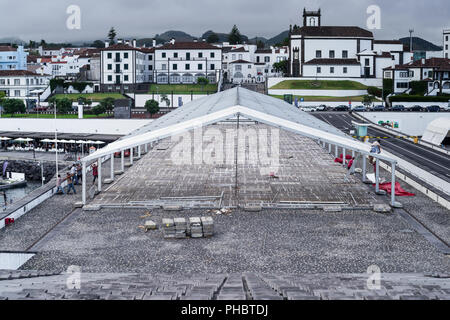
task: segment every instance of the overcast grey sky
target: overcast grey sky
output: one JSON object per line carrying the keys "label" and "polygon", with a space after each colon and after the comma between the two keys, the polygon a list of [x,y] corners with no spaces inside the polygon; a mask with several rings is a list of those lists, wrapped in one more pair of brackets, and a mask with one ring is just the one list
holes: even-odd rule
{"label": "overcast grey sky", "polygon": [[[301,24],[301,15],[304,7],[311,10],[322,7],[322,25],[354,25],[366,28],[367,15],[366,10],[369,5],[378,5],[381,9],[381,30],[374,30],[376,39],[396,39],[407,36],[409,27],[415,29],[415,36],[422,37],[438,45],[442,45],[442,29],[450,26],[450,0],[444,0],[307,0],[156,0],[38,0],[1,0],[2,6],[0,13],[0,38],[9,37],[18,37],[25,41],[45,39],[47,41],[70,41],[104,39],[110,27],[115,26],[119,37],[150,37],[168,30],[181,30],[198,37],[204,32],[211,29],[217,32],[229,32],[233,24],[237,24],[242,33],[251,37],[260,36],[268,38],[288,29],[289,24]],[[69,5],[78,5],[81,9],[81,30],[69,30],[66,26],[67,15],[66,10]]]}

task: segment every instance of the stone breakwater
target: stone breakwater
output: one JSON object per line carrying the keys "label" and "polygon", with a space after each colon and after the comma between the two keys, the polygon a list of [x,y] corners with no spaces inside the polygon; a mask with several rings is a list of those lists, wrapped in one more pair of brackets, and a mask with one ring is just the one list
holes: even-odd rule
{"label": "stone breakwater", "polygon": [[[8,161],[7,171],[10,172],[25,173],[26,180],[31,181],[41,181],[41,162],[36,161],[18,160],[0,160],[0,173],[1,175],[4,162]],[[50,181],[53,177],[56,171],[56,167],[55,163],[47,162],[42,162],[43,166],[43,174],[46,182]]]}

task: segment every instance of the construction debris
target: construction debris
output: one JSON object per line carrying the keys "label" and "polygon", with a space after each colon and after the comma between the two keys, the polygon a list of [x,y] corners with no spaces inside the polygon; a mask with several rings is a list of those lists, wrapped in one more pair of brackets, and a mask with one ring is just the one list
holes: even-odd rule
{"label": "construction debris", "polygon": [[186,238],[187,234],[187,226],[186,219],[184,218],[176,218],[174,219],[175,229],[175,238],[179,239]]}
{"label": "construction debris", "polygon": [[149,230],[155,230],[157,229],[157,225],[154,221],[150,220],[149,220],[147,221],[146,221],[144,226],[145,228],[146,233]]}
{"label": "construction debris", "polygon": [[201,219],[197,217],[192,217],[190,218],[189,219],[189,226],[190,236],[193,238],[199,238],[203,237],[203,230],[202,226]]}
{"label": "construction debris", "polygon": [[210,217],[202,217],[201,220],[202,225],[203,229],[203,236],[206,237],[212,237],[214,233],[214,223],[212,218]]}
{"label": "construction debris", "polygon": [[174,221],[173,219],[166,218],[162,220],[162,228],[164,236],[164,238],[168,239],[169,238],[174,238],[176,237]]}

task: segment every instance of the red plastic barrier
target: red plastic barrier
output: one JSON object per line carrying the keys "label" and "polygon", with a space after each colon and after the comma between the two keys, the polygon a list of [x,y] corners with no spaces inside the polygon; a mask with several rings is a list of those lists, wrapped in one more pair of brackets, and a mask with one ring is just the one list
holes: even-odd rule
{"label": "red plastic barrier", "polygon": [[[415,196],[415,194],[407,192],[401,187],[399,182],[396,182],[395,185],[395,195],[398,196]],[[380,184],[380,190],[384,190],[389,194],[391,194],[391,183],[382,183],[384,184]]]}

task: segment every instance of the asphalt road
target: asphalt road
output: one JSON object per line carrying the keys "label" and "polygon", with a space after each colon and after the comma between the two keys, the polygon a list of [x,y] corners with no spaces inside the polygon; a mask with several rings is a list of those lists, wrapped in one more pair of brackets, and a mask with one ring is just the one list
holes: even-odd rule
{"label": "asphalt road", "polygon": [[[394,136],[373,128],[368,128],[368,136],[384,137],[388,137],[388,139],[382,139],[381,142],[382,147],[388,151],[402,158],[442,179],[450,182],[450,156],[421,145],[417,145],[407,140],[395,138]],[[353,127],[351,122],[356,121],[361,122],[360,120],[355,118],[346,112],[317,112],[312,114],[321,120],[322,120],[332,125],[348,134]]]}

